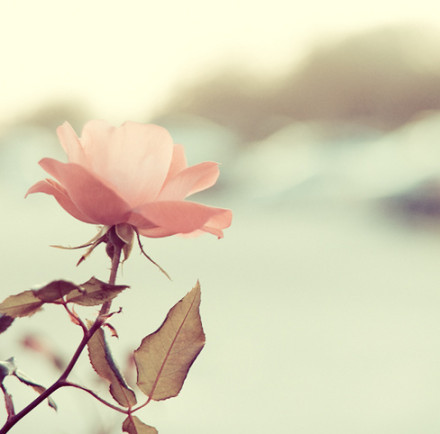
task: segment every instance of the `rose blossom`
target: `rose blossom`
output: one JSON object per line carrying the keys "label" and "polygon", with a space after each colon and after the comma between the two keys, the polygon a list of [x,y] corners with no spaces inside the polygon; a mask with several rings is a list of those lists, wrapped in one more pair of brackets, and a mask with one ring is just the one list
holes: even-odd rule
{"label": "rose blossom", "polygon": [[118,128],[98,119],[85,124],[80,139],[67,121],[57,129],[59,139],[68,157],[69,163],[63,163],[50,158],[44,158],[39,163],[45,171],[58,181],[47,179],[38,182],[30,188],[27,194],[40,192],[52,195],[64,209],[74,217],[84,222],[109,226],[125,223],[132,225],[142,235],[149,237],[164,237],[176,234],[194,234],[209,232],[221,238],[223,234],[222,230],[230,226],[232,217],[231,210],[212,207],[184,200],[188,196],[208,188],[215,184],[219,174],[217,162],[206,162],[188,167],[182,145],[174,144],[168,131],[157,125],[127,122]]}

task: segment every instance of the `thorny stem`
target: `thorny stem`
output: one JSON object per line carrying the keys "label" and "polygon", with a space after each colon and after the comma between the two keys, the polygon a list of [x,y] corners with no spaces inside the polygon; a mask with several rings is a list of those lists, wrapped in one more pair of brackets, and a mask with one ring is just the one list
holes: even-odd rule
{"label": "thorny stem", "polygon": [[65,303],[64,299],[62,303],[61,303],[71,319],[73,321],[79,325],[82,328],[83,332],[83,333],[87,333],[88,330],[87,327],[78,315],[74,314],[75,313],[71,310],[69,308],[66,301]]}
{"label": "thorny stem", "polygon": [[[4,425],[0,430],[0,434],[5,434],[19,421],[53,393],[58,389],[65,386],[72,386],[66,380],[69,375],[76,364],[82,352],[93,335],[102,325],[105,321],[111,305],[111,301],[107,301],[102,306],[98,316],[92,326],[88,330],[84,330],[84,335],[68,365],[59,378],[47,389],[34,400],[19,412],[8,419]],[[109,284],[114,285],[116,280],[117,273],[120,261],[122,246],[118,245],[114,243],[114,248],[112,256],[112,262],[111,271],[109,279]]]}

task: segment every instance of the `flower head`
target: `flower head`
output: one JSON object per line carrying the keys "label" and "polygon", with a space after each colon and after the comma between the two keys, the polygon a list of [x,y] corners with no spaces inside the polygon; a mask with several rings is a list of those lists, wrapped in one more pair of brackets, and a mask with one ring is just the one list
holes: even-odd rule
{"label": "flower head", "polygon": [[174,144],[168,131],[157,125],[126,122],[120,127],[113,127],[103,121],[93,120],[84,125],[80,139],[67,121],[57,129],[59,139],[70,161],[66,164],[50,158],[41,159],[39,165],[56,180],[48,179],[38,182],[29,189],[27,194],[40,192],[52,195],[64,209],[74,217],[84,222],[112,226],[124,223],[131,225],[142,235],[148,237],[164,237],[176,234],[195,234],[207,232],[223,238],[223,230],[231,225],[232,215],[230,210],[212,207],[185,200],[188,196],[208,188],[215,184],[219,174],[217,162],[206,162],[188,167],[182,145]]}

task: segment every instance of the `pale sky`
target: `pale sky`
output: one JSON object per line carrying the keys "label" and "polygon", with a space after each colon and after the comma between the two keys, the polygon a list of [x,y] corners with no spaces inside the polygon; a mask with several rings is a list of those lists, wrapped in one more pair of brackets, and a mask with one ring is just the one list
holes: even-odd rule
{"label": "pale sky", "polygon": [[352,32],[383,25],[415,23],[440,28],[440,2],[436,0],[405,1],[401,0],[371,0],[367,1],[343,0],[310,0],[306,1],[282,0],[225,0],[213,2],[206,0],[164,1],[132,0],[117,1],[89,0],[64,1],[60,0],[0,0],[1,81],[0,124],[53,100],[70,100],[82,102],[100,117],[119,124],[127,119],[143,121],[161,107],[180,85],[193,81],[216,68],[231,64],[257,74],[282,74],[290,66],[301,59],[317,43]]}

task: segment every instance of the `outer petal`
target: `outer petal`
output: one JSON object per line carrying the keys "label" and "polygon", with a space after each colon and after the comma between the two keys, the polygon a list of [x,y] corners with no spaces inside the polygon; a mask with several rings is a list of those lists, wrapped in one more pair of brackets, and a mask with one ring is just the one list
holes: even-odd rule
{"label": "outer petal", "polygon": [[219,171],[217,163],[209,162],[205,162],[185,169],[167,182],[165,184],[157,200],[163,200],[167,201],[172,200],[182,200],[188,196],[195,193],[206,189],[214,185],[217,180],[219,175]]}
{"label": "outer petal", "polygon": [[176,176],[180,172],[188,167],[186,158],[183,146],[179,144],[175,144],[173,150],[172,158],[168,173],[166,179],[164,183],[165,184],[171,179]]}
{"label": "outer petal", "polygon": [[215,235],[219,238],[223,238],[223,232],[222,230],[227,228],[231,226],[232,220],[232,214],[231,210],[225,209],[223,213],[212,216],[206,223],[202,229],[203,231],[211,233]]}
{"label": "outer petal", "polygon": [[61,144],[63,147],[68,157],[69,162],[84,165],[85,159],[84,151],[81,144],[79,139],[71,126],[68,122],[64,122],[62,125],[57,128],[57,134]]}
{"label": "outer petal", "polygon": [[175,232],[171,230],[158,227],[154,228],[146,229],[139,229],[139,231],[140,235],[151,238],[161,238],[171,236],[176,234]]}
{"label": "outer petal", "polygon": [[112,127],[103,121],[91,121],[83,128],[81,140],[87,157],[87,167],[93,172],[110,183],[123,198],[134,207],[142,203],[153,201],[159,193],[168,173],[173,153],[173,142],[171,136],[164,128],[154,125],[147,125],[128,121],[118,128]]}
{"label": "outer petal", "polygon": [[152,238],[166,237],[174,234],[174,232],[170,230],[159,227],[154,223],[148,220],[140,214],[136,212],[132,212],[129,220],[129,224],[135,227],[141,235],[146,236]]}
{"label": "outer petal", "polygon": [[40,161],[40,165],[51,175],[57,179],[65,189],[72,202],[78,210],[92,221],[98,223],[106,225],[112,225],[126,222],[130,211],[130,207],[118,194],[89,172],[83,167],[73,163],[62,163],[55,160],[46,158]]}
{"label": "outer petal", "polygon": [[[210,207],[192,202],[174,201],[164,201],[162,202],[156,202],[145,204],[134,210],[134,215],[139,214],[147,221],[152,223],[157,227],[139,228],[144,236],[167,236],[180,233],[190,233],[202,228],[214,217],[225,213],[225,209]],[[133,219],[128,222],[132,223]],[[154,235],[157,233],[161,235]]]}
{"label": "outer petal", "polygon": [[75,205],[71,200],[66,191],[61,185],[54,181],[50,179],[46,179],[46,180],[38,182],[31,187],[26,194],[27,195],[39,192],[48,194],[53,195],[59,204],[70,214],[77,219],[87,223],[99,223],[92,220],[81,212]]}
{"label": "outer petal", "polygon": [[224,209],[224,213],[213,216],[200,230],[197,230],[187,234],[180,234],[181,236],[190,238],[201,235],[206,232],[215,235],[219,238],[223,238],[223,233],[222,229],[226,229],[231,225],[232,219],[232,213],[230,210]]}

